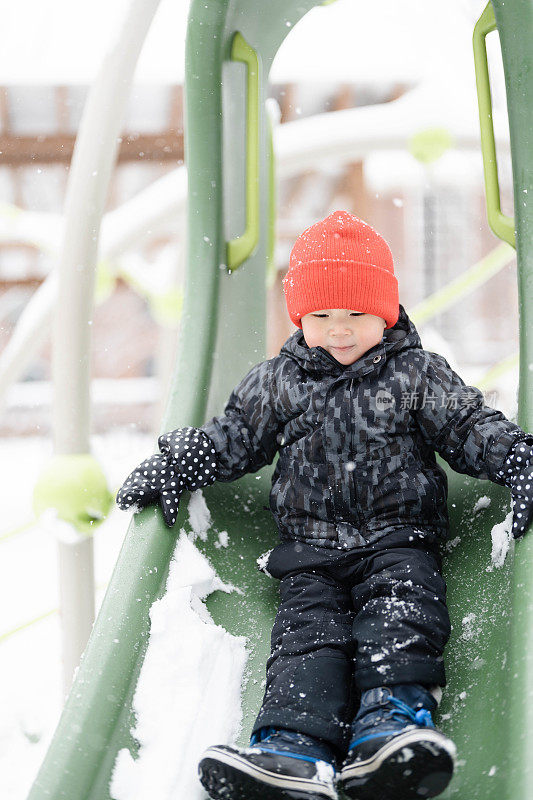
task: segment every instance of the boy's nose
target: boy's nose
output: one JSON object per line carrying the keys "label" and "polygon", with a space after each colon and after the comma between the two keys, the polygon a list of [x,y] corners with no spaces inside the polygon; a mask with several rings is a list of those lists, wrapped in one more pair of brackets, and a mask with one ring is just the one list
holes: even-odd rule
{"label": "boy's nose", "polygon": [[348,335],[351,333],[351,329],[349,325],[344,323],[340,323],[332,326],[330,330],[330,335],[337,336]]}

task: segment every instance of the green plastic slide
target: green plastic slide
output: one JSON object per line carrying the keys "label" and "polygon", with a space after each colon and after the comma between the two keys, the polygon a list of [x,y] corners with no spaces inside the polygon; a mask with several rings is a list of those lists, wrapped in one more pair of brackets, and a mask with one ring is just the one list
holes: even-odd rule
{"label": "green plastic slide", "polygon": [[[272,156],[269,124],[264,111],[268,72],[279,46],[294,24],[316,4],[315,0],[215,0],[192,0],[187,41],[186,92],[186,154],[189,178],[188,268],[178,359],[161,431],[185,425],[200,425],[222,410],[230,392],[252,365],[266,358],[266,266],[272,239]],[[437,721],[458,743],[458,771],[444,796],[469,800],[532,800],[533,784],[533,534],[511,548],[503,567],[491,569],[491,529],[510,509],[510,494],[500,487],[448,472],[452,532],[445,567],[453,629],[446,656],[449,681]],[[106,800],[117,753],[126,746],[134,754],[132,700],[149,638],[149,607],[162,596],[179,529],[186,526],[186,501],[172,532],[165,528],[159,510],[152,507],[134,517],[51,746],[29,796],[29,800]],[[270,630],[276,605],[276,582],[258,572],[255,559],[278,542],[268,504],[271,467],[230,484],[215,484],[203,491],[216,531],[229,531],[230,547],[214,547],[216,534],[199,544],[223,580],[240,588],[243,594],[215,592],[206,603],[215,621],[232,633],[248,637],[250,653],[243,696],[244,716],[242,742],[246,741],[260,703]],[[520,383],[518,424],[533,431],[532,349],[533,223],[533,156],[529,139],[533,126],[533,6],[531,0],[495,0],[494,7],[506,75],[513,163],[520,308]],[[490,504],[473,511],[478,498],[488,495]]]}

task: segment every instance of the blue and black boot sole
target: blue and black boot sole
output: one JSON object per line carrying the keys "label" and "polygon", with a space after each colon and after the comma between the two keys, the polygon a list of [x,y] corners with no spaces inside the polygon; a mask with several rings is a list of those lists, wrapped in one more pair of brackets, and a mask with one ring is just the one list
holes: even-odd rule
{"label": "blue and black boot sole", "polygon": [[339,786],[348,798],[355,800],[418,800],[435,797],[443,792],[453,776],[456,751],[454,743],[438,731],[414,729],[391,738],[377,751],[365,758],[360,758],[344,765],[339,776]]}
{"label": "blue and black boot sole", "polygon": [[[305,761],[300,761],[294,764],[294,759],[278,758],[276,765],[271,754],[252,753],[223,746],[212,746],[205,752],[199,764],[199,778],[212,800],[338,800],[338,796],[333,784],[319,780],[316,774],[312,775],[313,765]],[[289,775],[283,770],[284,762],[291,761],[301,775]]]}

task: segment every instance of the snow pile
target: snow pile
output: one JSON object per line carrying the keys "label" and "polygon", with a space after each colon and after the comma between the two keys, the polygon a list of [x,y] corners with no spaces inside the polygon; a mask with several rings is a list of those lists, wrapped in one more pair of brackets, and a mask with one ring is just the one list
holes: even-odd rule
{"label": "snow pile", "polygon": [[[138,760],[134,760],[126,748],[118,753],[111,785],[111,796],[116,800],[179,800],[199,800],[206,796],[197,778],[197,763],[204,749],[211,744],[233,742],[238,733],[241,722],[241,682],[246,660],[245,638],[233,636],[214,623],[202,600],[215,590],[231,591],[235,588],[222,583],[209,563],[182,530],[170,567],[165,596],[153,604],[150,611],[151,627],[149,644],[133,702],[137,720],[133,734],[141,746]],[[193,510],[197,514],[193,526],[196,535],[203,530],[207,519],[202,498],[192,496]]]}
{"label": "snow pile", "polygon": [[512,527],[513,511],[511,510],[502,522],[494,525],[491,531],[492,544],[491,559],[491,565],[487,566],[487,571],[493,571],[495,567],[500,568],[503,566],[510,546],[513,540],[512,533]]}
{"label": "snow pile", "polygon": [[479,497],[473,508],[473,513],[475,514],[479,511],[483,510],[487,508],[491,505],[491,499],[486,495],[482,495],[484,496]]}
{"label": "snow pile", "polygon": [[188,514],[189,522],[192,528],[193,534],[192,539],[199,537],[202,541],[206,541],[208,531],[212,522],[211,515],[204,498],[203,494],[200,489],[191,493],[188,505]]}
{"label": "snow pile", "polygon": [[[203,541],[207,541],[207,535],[212,523],[211,515],[204,498],[201,489],[191,493],[188,509],[189,522],[192,528],[191,540],[194,541],[198,537]],[[222,548],[227,548],[229,543],[229,536],[228,531],[218,531],[218,541],[214,542],[214,547],[218,549]],[[234,591],[241,591],[236,589]]]}
{"label": "snow pile", "polygon": [[274,550],[270,549],[264,553],[256,559],[256,562],[260,571],[261,571],[268,576],[272,577],[267,568],[269,557]]}

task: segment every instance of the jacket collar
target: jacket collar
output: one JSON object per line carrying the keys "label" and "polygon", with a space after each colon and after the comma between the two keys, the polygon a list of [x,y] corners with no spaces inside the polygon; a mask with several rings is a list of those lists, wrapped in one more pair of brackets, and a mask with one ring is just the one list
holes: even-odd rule
{"label": "jacket collar", "polygon": [[309,348],[306,343],[301,328],[292,334],[282,347],[280,353],[286,355],[294,360],[306,371],[318,377],[319,375],[342,376],[346,378],[362,377],[375,369],[379,369],[388,357],[405,349],[422,347],[418,332],[405,311],[404,307],[400,304],[400,312],[398,320],[392,328],[385,330],[382,340],[351,365],[345,366],[341,364],[322,347]]}

